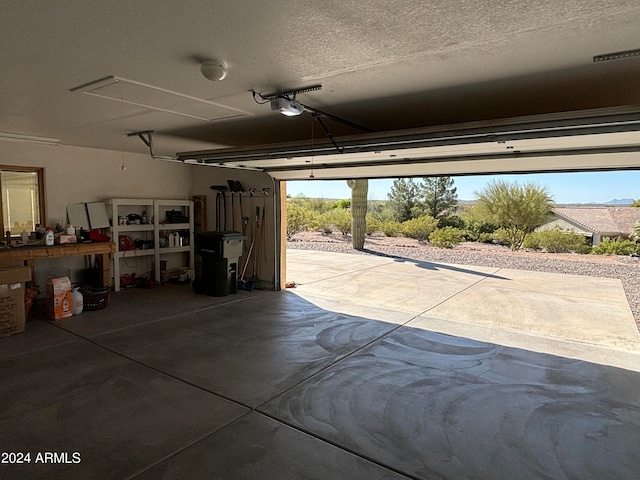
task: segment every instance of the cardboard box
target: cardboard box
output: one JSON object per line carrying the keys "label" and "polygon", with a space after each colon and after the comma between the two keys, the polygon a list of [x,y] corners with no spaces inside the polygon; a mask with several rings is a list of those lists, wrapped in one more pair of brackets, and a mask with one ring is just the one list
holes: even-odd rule
{"label": "cardboard box", "polygon": [[59,236],[59,243],[62,244],[73,244],[77,243],[77,236],[75,235],[64,235],[64,234]]}
{"label": "cardboard box", "polygon": [[57,320],[73,316],[72,289],[71,283],[68,277],[52,277],[47,280],[46,289],[47,316],[53,320]]}
{"label": "cardboard box", "polygon": [[27,267],[21,267],[12,267],[0,268],[0,337],[2,337],[24,332],[25,328],[24,288],[24,282],[31,280],[31,270]]}

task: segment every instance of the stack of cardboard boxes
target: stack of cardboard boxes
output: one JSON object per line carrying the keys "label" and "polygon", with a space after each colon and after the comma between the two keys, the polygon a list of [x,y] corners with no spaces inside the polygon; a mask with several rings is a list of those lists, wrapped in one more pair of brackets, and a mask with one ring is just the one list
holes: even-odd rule
{"label": "stack of cardboard boxes", "polygon": [[23,332],[25,329],[25,307],[24,302],[25,282],[31,281],[31,270],[27,267],[8,267],[0,268],[0,337],[7,336]]}

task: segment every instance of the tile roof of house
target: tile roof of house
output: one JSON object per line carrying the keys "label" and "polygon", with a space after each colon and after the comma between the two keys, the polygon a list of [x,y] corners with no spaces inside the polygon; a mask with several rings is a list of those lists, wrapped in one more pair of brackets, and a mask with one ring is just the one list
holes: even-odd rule
{"label": "tile roof of house", "polygon": [[636,207],[556,207],[552,211],[559,216],[579,224],[597,233],[613,233],[630,234],[637,222],[640,222],[640,208]]}

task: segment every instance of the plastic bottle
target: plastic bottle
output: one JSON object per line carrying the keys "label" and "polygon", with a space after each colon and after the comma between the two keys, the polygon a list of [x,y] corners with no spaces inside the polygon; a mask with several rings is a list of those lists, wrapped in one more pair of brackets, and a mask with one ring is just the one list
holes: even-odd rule
{"label": "plastic bottle", "polygon": [[45,234],[45,244],[46,246],[50,246],[54,245],[54,234],[50,227],[47,227]]}
{"label": "plastic bottle", "polygon": [[72,291],[72,307],[73,315],[77,315],[83,312],[83,294],[79,291],[79,287],[74,287]]}
{"label": "plastic bottle", "polygon": [[35,233],[36,231],[36,239],[40,239],[43,238],[46,232],[45,228],[40,225],[41,224],[36,224]]}

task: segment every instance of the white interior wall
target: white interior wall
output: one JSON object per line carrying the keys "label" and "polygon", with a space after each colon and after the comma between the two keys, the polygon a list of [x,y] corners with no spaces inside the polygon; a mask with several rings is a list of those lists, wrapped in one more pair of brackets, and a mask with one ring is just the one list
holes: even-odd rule
{"label": "white interior wall", "polygon": [[[246,248],[249,249],[255,230],[255,207],[260,207],[260,223],[262,223],[262,208],[266,206],[265,220],[266,230],[259,258],[258,272],[261,288],[272,289],[277,284],[276,271],[276,261],[279,241],[276,237],[274,211],[277,215],[278,210],[275,206],[276,194],[273,179],[267,174],[255,171],[202,165],[190,165],[193,169],[191,195],[207,195],[207,230],[212,231],[216,230],[216,191],[209,189],[213,185],[227,185],[227,180],[236,180],[240,182],[245,192],[241,194],[243,214],[249,218],[249,223],[246,230]],[[235,231],[242,232],[242,225],[240,211],[240,199],[237,194],[234,199],[236,215]],[[233,225],[231,219],[232,206],[230,196],[227,192],[227,230],[232,230]],[[253,261],[250,261],[247,271],[248,276],[252,273]],[[250,188],[255,188],[255,194],[252,200],[248,192]],[[269,189],[268,195],[264,197],[262,191],[263,187]],[[254,250],[257,250],[258,239],[254,240]],[[240,276],[241,267],[238,271]]]}
{"label": "white interior wall", "polygon": [[[0,145],[0,165],[40,167],[44,168],[47,225],[54,225],[60,221],[67,223],[66,206],[70,204],[101,201],[111,198],[138,198],[189,199],[194,195],[207,195],[208,230],[215,230],[215,194],[208,186],[215,184],[226,184],[227,179],[239,180],[246,189],[253,187],[261,194],[262,187],[269,188],[272,195],[274,186],[270,176],[259,172],[234,170],[156,160],[144,155],[68,146],[55,146],[33,143],[1,140]],[[80,271],[85,267],[84,259],[72,257],[67,258],[36,261],[36,283],[43,289],[47,277],[67,274],[74,282],[79,280]],[[268,225],[266,255],[261,255],[260,277],[268,288],[272,287],[275,276],[273,212],[273,201],[266,201]],[[241,231],[241,225],[237,225],[237,230]],[[262,201],[261,197],[254,202]]]}

